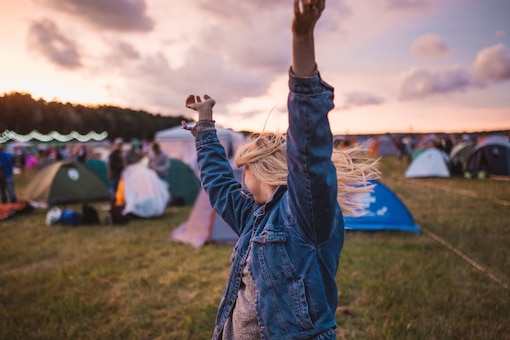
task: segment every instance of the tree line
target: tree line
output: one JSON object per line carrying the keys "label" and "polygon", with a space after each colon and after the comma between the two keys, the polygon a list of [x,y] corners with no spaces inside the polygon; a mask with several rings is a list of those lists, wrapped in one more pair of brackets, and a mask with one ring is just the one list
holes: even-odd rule
{"label": "tree line", "polygon": [[34,130],[44,134],[55,131],[65,135],[75,131],[81,134],[85,134],[91,131],[100,132],[106,131],[110,140],[121,137],[127,140],[135,138],[152,141],[157,131],[180,125],[181,120],[187,119],[183,116],[165,116],[158,114],[154,114],[141,110],[136,110],[107,105],[91,106],[78,105],[70,103],[48,102],[42,99],[35,100],[29,93],[11,92],[0,96],[0,133],[6,130],[10,130],[20,134],[27,134]]}

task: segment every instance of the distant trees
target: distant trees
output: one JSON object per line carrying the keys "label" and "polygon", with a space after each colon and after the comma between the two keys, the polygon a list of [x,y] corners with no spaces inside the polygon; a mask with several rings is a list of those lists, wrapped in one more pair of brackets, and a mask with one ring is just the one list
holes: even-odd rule
{"label": "distant trees", "polygon": [[41,99],[35,101],[31,95],[26,93],[12,92],[0,96],[0,133],[8,129],[20,134],[27,134],[34,130],[44,134],[55,131],[65,135],[73,131],[85,134],[91,131],[100,132],[107,131],[108,139],[112,140],[117,137],[123,137],[126,141],[134,138],[148,140],[152,140],[157,131],[179,125],[184,116],[163,116],[159,114],[153,114],[143,111],[104,105],[105,106],[86,106],[69,103],[47,102]]}

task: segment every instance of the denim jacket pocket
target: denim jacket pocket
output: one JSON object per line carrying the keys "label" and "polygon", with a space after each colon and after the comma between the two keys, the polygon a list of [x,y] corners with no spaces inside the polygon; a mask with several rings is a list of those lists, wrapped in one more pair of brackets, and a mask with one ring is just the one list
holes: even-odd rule
{"label": "denim jacket pocket", "polygon": [[255,236],[253,239],[254,242],[264,245],[268,245],[274,243],[285,243],[287,239],[287,237],[286,233],[282,232],[268,231],[263,231],[260,236]]}
{"label": "denim jacket pocket", "polygon": [[261,234],[253,238],[254,245],[253,260],[257,262],[261,274],[265,281],[274,280],[279,281],[282,277],[291,278],[293,270],[290,261],[290,257],[286,248],[287,238],[287,234],[283,232],[268,231],[264,230]]}
{"label": "denim jacket pocket", "polygon": [[293,313],[300,327],[304,330],[312,329],[314,326],[311,316],[310,317],[309,305],[307,297],[305,284],[302,279],[298,279],[289,283],[289,291],[292,303]]}

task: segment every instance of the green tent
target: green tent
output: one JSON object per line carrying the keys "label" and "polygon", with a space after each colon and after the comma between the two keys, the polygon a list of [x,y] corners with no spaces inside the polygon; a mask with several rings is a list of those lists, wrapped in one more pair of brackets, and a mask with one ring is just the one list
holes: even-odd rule
{"label": "green tent", "polygon": [[104,161],[99,159],[91,158],[85,162],[85,166],[90,169],[93,173],[97,175],[106,186],[109,186],[109,183],[107,163]]}
{"label": "green tent", "polygon": [[180,160],[175,158],[171,158],[169,169],[167,175],[167,181],[169,184],[169,189],[171,196],[171,202],[175,205],[193,205],[201,188],[201,183],[194,171],[186,164]]}
{"label": "green tent", "polygon": [[60,204],[92,202],[101,201],[110,201],[110,195],[108,188],[101,180],[101,179],[85,166],[79,163],[68,161],[58,161],[41,169],[28,184],[22,195],[24,199],[35,206],[46,207]]}

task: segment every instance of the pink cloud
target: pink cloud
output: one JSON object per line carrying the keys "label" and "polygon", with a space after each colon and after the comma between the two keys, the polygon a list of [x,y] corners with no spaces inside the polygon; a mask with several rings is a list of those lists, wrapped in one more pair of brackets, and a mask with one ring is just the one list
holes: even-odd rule
{"label": "pink cloud", "polygon": [[506,48],[503,44],[498,44],[493,46],[485,48],[478,53],[472,67],[472,72],[475,77],[481,80],[491,83],[503,81],[510,79],[510,49]]}
{"label": "pink cloud", "polygon": [[345,93],[345,101],[342,107],[344,109],[369,105],[378,105],[383,103],[384,99],[378,96],[371,93],[365,92],[353,91],[355,92]]}
{"label": "pink cloud", "polygon": [[416,39],[413,43],[411,47],[411,52],[414,56],[423,57],[440,57],[448,54],[449,50],[443,40],[441,36],[433,34],[428,34],[420,37]]}

